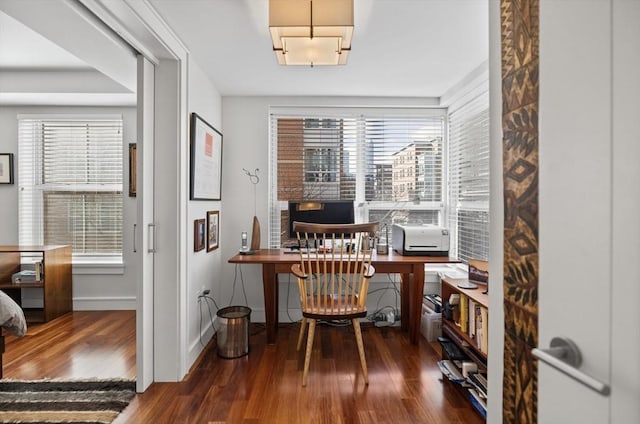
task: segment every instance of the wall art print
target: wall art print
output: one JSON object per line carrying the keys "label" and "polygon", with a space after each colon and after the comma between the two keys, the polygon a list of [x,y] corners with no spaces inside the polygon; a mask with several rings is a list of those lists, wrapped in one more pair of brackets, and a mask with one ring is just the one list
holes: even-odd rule
{"label": "wall art print", "polygon": [[503,423],[537,424],[537,363],[530,352],[538,343],[538,122],[539,68],[539,0],[501,0],[502,84],[503,172],[504,196],[504,279],[503,283],[504,311]]}

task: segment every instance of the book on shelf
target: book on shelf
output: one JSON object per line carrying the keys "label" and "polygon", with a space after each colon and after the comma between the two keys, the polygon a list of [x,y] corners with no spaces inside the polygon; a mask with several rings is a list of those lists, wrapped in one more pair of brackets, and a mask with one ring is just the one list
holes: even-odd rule
{"label": "book on shelf", "polygon": [[488,352],[488,309],[484,307],[481,307],[480,313],[482,325],[483,330],[480,337],[481,342],[480,347],[481,352],[487,354]]}
{"label": "book on shelf", "polygon": [[482,399],[476,390],[472,388],[468,389],[470,396],[471,403],[474,407],[482,416],[486,418],[487,409],[486,400]]}
{"label": "book on shelf", "polygon": [[482,337],[484,333],[484,329],[481,327],[477,329],[476,337],[476,341],[478,349],[481,351],[479,352],[487,353],[482,349],[484,349],[483,344],[482,346],[483,341]]}
{"label": "book on shelf", "polygon": [[468,334],[471,339],[475,339],[476,331],[476,302],[469,298],[468,302],[469,312],[468,311],[469,316],[468,323]]}
{"label": "book on shelf", "polygon": [[467,333],[468,321],[468,299],[467,295],[460,293],[460,329],[463,333]]}
{"label": "book on shelf", "polygon": [[483,374],[479,373],[470,373],[467,377],[467,381],[469,382],[482,398],[487,399],[487,379]]}
{"label": "book on shelf", "polygon": [[37,261],[34,263],[35,281],[41,281],[43,277],[43,265],[42,261]]}

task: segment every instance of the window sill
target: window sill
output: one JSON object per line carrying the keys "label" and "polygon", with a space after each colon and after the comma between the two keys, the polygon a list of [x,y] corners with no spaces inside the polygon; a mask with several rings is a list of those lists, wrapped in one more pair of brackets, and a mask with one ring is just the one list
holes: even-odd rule
{"label": "window sill", "polygon": [[111,260],[82,260],[74,259],[72,265],[73,269],[72,273],[75,275],[120,275],[124,274],[125,265],[121,258]]}

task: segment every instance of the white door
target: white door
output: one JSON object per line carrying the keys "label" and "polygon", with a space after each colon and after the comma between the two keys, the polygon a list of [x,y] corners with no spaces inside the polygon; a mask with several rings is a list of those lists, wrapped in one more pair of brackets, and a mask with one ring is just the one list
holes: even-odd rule
{"label": "white door", "polygon": [[154,359],[153,318],[153,304],[155,232],[154,223],[154,65],[142,56],[138,56],[137,111],[137,177],[136,181],[137,189],[137,215],[135,229],[136,242],[134,247],[138,256],[137,297],[136,331],[137,337],[136,352],[137,374],[137,391],[142,393],[154,380]]}
{"label": "white door", "polygon": [[610,395],[601,394],[539,360],[538,423],[640,423],[640,366],[640,334],[638,330],[640,297],[640,185],[640,86],[638,74],[640,67],[640,0],[540,0],[539,204],[539,349],[548,348],[552,337],[566,337],[575,342],[582,355],[581,372],[610,387]]}

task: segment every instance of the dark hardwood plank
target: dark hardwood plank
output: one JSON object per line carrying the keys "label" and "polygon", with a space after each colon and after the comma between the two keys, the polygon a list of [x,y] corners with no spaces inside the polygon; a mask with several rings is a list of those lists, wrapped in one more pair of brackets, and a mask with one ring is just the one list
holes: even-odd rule
{"label": "dark hardwood plank", "polygon": [[[183,381],[176,383],[153,383],[143,394],[139,394],[114,423],[243,423],[380,423],[479,424],[485,422],[455,386],[442,378],[436,362],[440,357],[439,346],[421,339],[418,345],[411,344],[406,334],[398,328],[379,328],[363,324],[363,335],[369,370],[370,385],[366,386],[363,381],[352,327],[317,326],[307,388],[301,386],[304,353],[295,351],[299,324],[283,324],[279,327],[277,343],[267,345],[264,324],[252,324],[249,355],[241,358],[223,359],[217,356],[214,341],[209,344]],[[5,378],[42,378],[135,377],[135,313],[131,311],[109,311],[105,312],[73,312],[48,323],[30,327],[27,336],[21,339],[8,336],[5,357]]]}
{"label": "dark hardwood plank", "polygon": [[17,379],[63,378],[67,379],[90,378],[136,378],[135,367],[136,356],[135,345],[135,311],[76,311],[64,315],[46,323],[29,324],[27,334],[21,338],[6,336],[6,351],[4,355],[4,378]]}
{"label": "dark hardwood plank", "polygon": [[298,324],[280,325],[276,345],[266,344],[266,332],[254,324],[249,356],[233,359],[222,359],[217,356],[213,342],[206,349],[185,379],[179,383],[155,383],[145,393],[138,395],[116,422],[195,423],[416,423],[448,424],[453,423],[475,424],[485,422],[457,388],[447,381],[443,381],[436,362],[440,357],[439,347],[422,340],[416,347],[399,328],[380,328],[362,326],[369,369],[370,384],[366,386],[362,378],[352,327],[335,328],[322,325],[317,328],[315,349],[312,356],[308,386],[304,389],[301,384],[304,353],[295,351]]}

